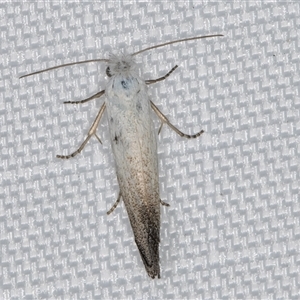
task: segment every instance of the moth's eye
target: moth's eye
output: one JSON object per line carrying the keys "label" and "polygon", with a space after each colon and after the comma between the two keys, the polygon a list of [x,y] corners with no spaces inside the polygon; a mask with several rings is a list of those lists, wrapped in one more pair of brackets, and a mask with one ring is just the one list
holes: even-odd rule
{"label": "moth's eye", "polygon": [[106,73],[108,77],[111,77],[112,75],[109,67],[106,68]]}

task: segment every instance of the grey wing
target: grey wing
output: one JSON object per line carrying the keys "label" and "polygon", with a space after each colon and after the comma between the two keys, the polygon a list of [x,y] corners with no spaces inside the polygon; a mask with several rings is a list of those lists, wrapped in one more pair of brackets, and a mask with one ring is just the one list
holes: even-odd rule
{"label": "grey wing", "polygon": [[153,278],[157,276],[160,277],[159,261],[160,223],[160,205],[158,175],[158,163],[157,156],[156,135],[151,117],[151,108],[146,89],[141,89],[138,94],[134,99],[135,103],[130,109],[124,111],[124,109],[118,111],[114,108],[113,114],[118,116],[117,120],[113,120],[113,124],[110,124],[110,131],[111,139],[115,160],[118,180],[122,197],[126,207],[137,246],[149,276]]}

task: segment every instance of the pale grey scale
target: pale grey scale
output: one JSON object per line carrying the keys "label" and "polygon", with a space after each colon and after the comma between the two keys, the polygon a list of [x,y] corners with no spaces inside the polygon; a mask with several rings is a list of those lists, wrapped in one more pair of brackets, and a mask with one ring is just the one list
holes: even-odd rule
{"label": "pale grey scale", "polygon": [[[141,112],[142,109],[143,111],[143,107],[141,103],[142,99],[139,98],[136,103],[136,108],[139,113]],[[140,91],[139,89],[138,94]]]}
{"label": "pale grey scale", "polygon": [[[147,87],[142,79],[135,76],[130,77],[128,74],[126,76],[118,75],[113,76],[106,89],[106,105],[109,120],[113,119],[109,124],[109,128],[112,147],[115,159],[117,175],[121,192],[130,221],[137,245],[146,269],[150,277],[160,276],[159,263],[160,200],[159,195],[158,170],[156,136],[151,116],[151,107],[149,98],[147,92]],[[113,140],[118,136],[118,144]],[[125,81],[127,89],[123,87]],[[117,135],[122,132],[120,136]]]}

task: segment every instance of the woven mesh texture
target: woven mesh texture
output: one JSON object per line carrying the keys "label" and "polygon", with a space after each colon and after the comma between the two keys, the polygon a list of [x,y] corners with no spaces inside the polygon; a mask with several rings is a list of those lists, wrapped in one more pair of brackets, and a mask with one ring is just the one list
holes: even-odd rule
{"label": "woven mesh texture", "polygon": [[[0,4],[0,247],[0,299],[149,299],[299,299],[300,275],[300,203],[299,199],[300,149],[299,47],[300,5],[296,2],[243,1],[239,2],[160,2],[138,3],[100,2],[66,3],[62,1],[13,2]],[[152,280],[147,275],[137,249],[123,202],[110,216],[105,215],[119,195],[105,114],[98,131],[103,144],[92,138],[80,155],[68,160],[57,159],[55,155],[73,152],[83,140],[103,100],[99,99],[80,105],[64,105],[64,101],[84,99],[104,88],[107,81],[104,65],[95,63],[64,68],[21,79],[24,74],[65,63],[96,58],[107,58],[110,52],[125,50],[130,53],[152,45],[181,38],[219,33],[225,37],[189,42],[152,50],[137,57],[138,66],[145,79],[154,79],[164,75],[178,63],[179,67],[166,81],[149,86],[151,98],[173,123],[186,133],[193,133],[203,129],[206,133],[196,140],[182,139],[165,125],[158,139],[161,198],[172,206],[161,208],[161,242],[160,247],[161,279]],[[157,117],[153,114],[154,126],[159,127]]]}

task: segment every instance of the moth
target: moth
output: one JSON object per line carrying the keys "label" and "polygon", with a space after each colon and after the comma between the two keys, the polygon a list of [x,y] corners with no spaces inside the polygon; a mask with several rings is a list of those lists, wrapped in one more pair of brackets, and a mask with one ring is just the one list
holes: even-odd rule
{"label": "moth", "polygon": [[64,64],[21,76],[22,78],[63,67],[79,64],[95,62],[103,62],[107,63],[106,74],[109,79],[105,89],[81,101],[68,101],[63,103],[84,103],[105,95],[105,99],[84,141],[76,151],[68,155],[57,155],[57,158],[68,159],[80,153],[93,135],[102,143],[96,131],[105,110],[107,114],[110,139],[114,157],[117,177],[120,190],[116,201],[107,214],[111,214],[122,198],[124,201],[136,243],[147,273],[151,278],[160,277],[159,253],[160,233],[160,205],[170,206],[160,199],[157,148],[157,136],[151,116],[151,108],[162,122],[157,134],[161,131],[163,124],[167,125],[183,138],[197,138],[204,132],[203,130],[193,135],[185,134],[175,127],[150,99],[147,86],[167,78],[178,66],[173,67],[165,76],[155,79],[145,80],[139,76],[134,56],[149,50],[177,43],[200,39],[224,36],[220,34],[187,38],[171,41],[154,46],[148,47],[132,54],[110,55],[109,59],[96,59]]}

